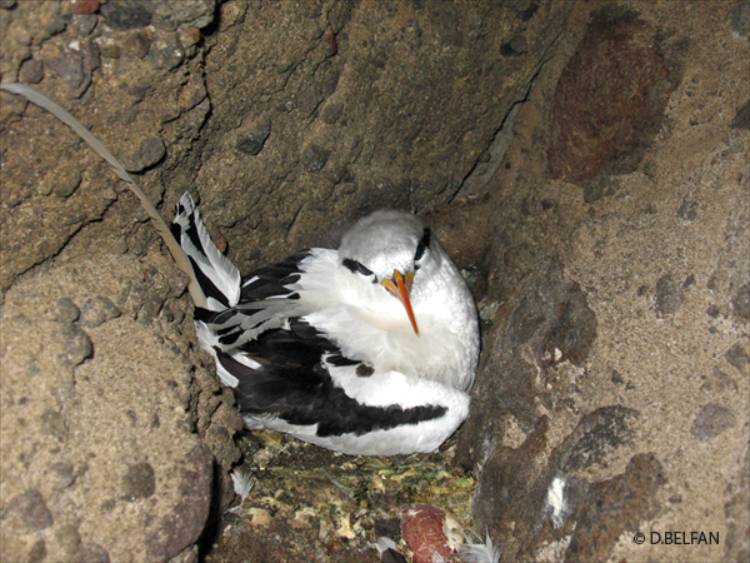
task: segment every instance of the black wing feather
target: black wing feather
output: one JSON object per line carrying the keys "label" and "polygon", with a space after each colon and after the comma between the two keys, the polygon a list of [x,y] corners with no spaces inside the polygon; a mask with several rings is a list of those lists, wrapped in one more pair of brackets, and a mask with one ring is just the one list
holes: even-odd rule
{"label": "black wing feather", "polygon": [[[300,262],[310,255],[310,250],[305,250],[287,258],[282,262],[261,268],[244,277],[241,286],[240,304],[244,302],[253,302],[281,295],[292,295],[287,286],[299,280],[301,273]],[[248,281],[254,278],[258,278],[253,281]]]}
{"label": "black wing feather", "polygon": [[445,415],[446,407],[426,405],[405,409],[396,404],[382,407],[364,405],[349,396],[340,388],[335,386],[322,360],[325,355],[334,358],[334,365],[354,365],[360,362],[346,358],[334,344],[302,319],[290,319],[289,329],[276,329],[265,332],[256,340],[244,344],[241,349],[261,365],[258,369],[249,368],[217,348],[217,358],[226,369],[240,380],[235,392],[241,409],[246,414],[273,414],[292,424],[301,425],[318,424],[317,433],[320,437],[350,433],[360,435],[374,430],[391,428],[404,424],[413,424]]}

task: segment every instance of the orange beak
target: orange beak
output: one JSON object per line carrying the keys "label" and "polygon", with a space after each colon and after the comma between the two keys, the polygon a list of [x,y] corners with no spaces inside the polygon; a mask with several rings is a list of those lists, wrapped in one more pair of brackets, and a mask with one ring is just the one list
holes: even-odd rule
{"label": "orange beak", "polygon": [[415,335],[419,335],[419,329],[417,323],[411,304],[409,295],[413,281],[414,273],[408,271],[405,277],[399,270],[394,270],[392,279],[386,279],[382,282],[385,288],[395,297],[401,301],[404,306]]}

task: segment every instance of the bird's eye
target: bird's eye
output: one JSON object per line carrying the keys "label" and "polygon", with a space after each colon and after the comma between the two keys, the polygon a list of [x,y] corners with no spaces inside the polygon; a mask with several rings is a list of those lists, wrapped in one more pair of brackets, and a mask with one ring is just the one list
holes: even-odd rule
{"label": "bird's eye", "polygon": [[358,261],[348,258],[342,260],[342,265],[354,273],[357,273],[368,276],[375,274],[365,266]]}
{"label": "bird's eye", "polygon": [[430,228],[424,227],[423,234],[417,246],[414,258],[415,265],[415,269],[418,268],[417,262],[423,257],[426,251],[430,247],[431,233]]}

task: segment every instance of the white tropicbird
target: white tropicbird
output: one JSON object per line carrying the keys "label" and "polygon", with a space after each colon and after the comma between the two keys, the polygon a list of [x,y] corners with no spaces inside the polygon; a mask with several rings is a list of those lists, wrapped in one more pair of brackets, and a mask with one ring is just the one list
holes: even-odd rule
{"label": "white tropicbird", "polygon": [[312,248],[242,278],[237,268],[215,247],[189,194],[182,195],[170,232],[162,217],[114,155],[70,113],[26,84],[0,84],[0,90],[23,96],[63,121],[104,158],[138,198],[178,265],[190,278],[188,289],[194,302],[197,333],[202,346],[213,355],[221,382],[233,388],[248,427],[264,426],[334,450],[352,454],[390,455],[434,450],[455,431],[468,414],[469,395],[479,354],[478,320],[472,296],[454,263],[431,233],[414,215],[397,211],[377,211],[355,224],[344,236],[338,250]]}
{"label": "white tropicbird", "polygon": [[247,425],[283,431],[305,441],[348,454],[386,455],[433,451],[454,432],[468,414],[469,396],[479,353],[478,319],[473,299],[459,271],[427,227],[409,213],[390,210],[377,211],[357,222],[343,237],[339,250],[311,248],[242,278],[237,268],[216,249],[189,194],[182,195],[171,230],[190,260],[207,301],[207,308],[196,307],[195,318],[199,342],[214,357],[221,382],[233,389]]}

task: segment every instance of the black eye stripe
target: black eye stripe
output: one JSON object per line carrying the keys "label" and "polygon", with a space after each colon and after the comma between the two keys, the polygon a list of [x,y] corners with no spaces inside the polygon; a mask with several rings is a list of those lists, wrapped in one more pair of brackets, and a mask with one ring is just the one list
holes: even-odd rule
{"label": "black eye stripe", "polygon": [[355,260],[349,258],[345,258],[342,262],[343,266],[344,266],[352,272],[357,273],[368,276],[370,275],[374,275],[372,271],[359,262]]}
{"label": "black eye stripe", "polygon": [[431,238],[431,232],[429,228],[425,226],[422,237],[418,244],[415,255],[414,260],[415,262],[421,259],[430,244]]}

